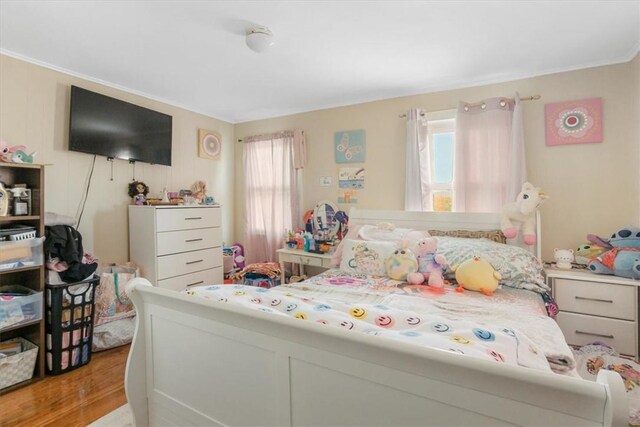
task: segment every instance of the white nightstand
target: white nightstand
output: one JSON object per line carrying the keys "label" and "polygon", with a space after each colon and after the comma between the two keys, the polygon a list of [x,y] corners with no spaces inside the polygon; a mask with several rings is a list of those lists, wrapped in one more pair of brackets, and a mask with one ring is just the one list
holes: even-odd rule
{"label": "white nightstand", "polygon": [[566,270],[547,268],[545,271],[548,283],[560,310],[556,320],[564,334],[567,342],[574,345],[583,345],[596,341],[601,341],[610,345],[619,353],[637,358],[639,353],[638,321],[639,317],[638,290],[640,286],[640,281],[615,276],[594,274],[587,271],[574,269]]}
{"label": "white nightstand", "polygon": [[284,263],[287,262],[296,263],[300,265],[300,275],[304,274],[304,266],[311,266],[325,268],[331,268],[331,263],[332,255],[328,254],[323,254],[308,252],[301,250],[284,248],[277,250],[281,271],[281,283],[285,284],[285,270]]}

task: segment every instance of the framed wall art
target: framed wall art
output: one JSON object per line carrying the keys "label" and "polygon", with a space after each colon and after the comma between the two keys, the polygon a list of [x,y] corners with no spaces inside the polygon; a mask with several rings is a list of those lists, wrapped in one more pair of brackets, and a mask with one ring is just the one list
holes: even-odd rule
{"label": "framed wall art", "polygon": [[597,143],[602,142],[603,136],[602,111],[602,98],[592,98],[582,100],[545,104],[545,133],[546,145],[551,146],[568,144],[591,143]]}
{"label": "framed wall art", "polygon": [[351,130],[349,131],[345,131],[335,132],[335,147],[336,163],[363,163],[365,160],[365,130]]}
{"label": "framed wall art", "polygon": [[198,131],[198,155],[200,158],[211,159],[217,160],[221,158],[221,150],[222,138],[219,132],[200,129]]}

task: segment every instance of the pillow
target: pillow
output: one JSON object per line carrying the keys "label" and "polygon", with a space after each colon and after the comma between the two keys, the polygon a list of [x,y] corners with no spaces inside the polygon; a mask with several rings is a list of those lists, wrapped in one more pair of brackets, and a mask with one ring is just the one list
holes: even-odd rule
{"label": "pillow", "polygon": [[332,255],[330,266],[333,267],[339,267],[341,263],[343,251],[344,242],[348,239],[360,239],[359,235],[360,225],[354,225],[348,228],[348,232],[345,234]]}
{"label": "pillow", "polygon": [[541,293],[550,291],[543,277],[543,266],[540,260],[531,253],[520,247],[498,243],[487,239],[476,239],[460,238],[443,236],[438,238],[438,253],[445,257],[448,265],[445,274],[449,280],[453,278],[450,267],[461,263],[477,255],[487,259],[502,276],[500,284],[515,288],[526,289]]}
{"label": "pillow", "polygon": [[485,238],[498,243],[506,244],[506,238],[501,230],[429,230],[430,236],[443,236],[465,238]]}
{"label": "pillow", "polygon": [[371,241],[344,239],[344,243],[342,260],[340,265],[340,269],[346,272],[358,274],[386,276],[385,261],[398,247],[397,243],[386,241]]}

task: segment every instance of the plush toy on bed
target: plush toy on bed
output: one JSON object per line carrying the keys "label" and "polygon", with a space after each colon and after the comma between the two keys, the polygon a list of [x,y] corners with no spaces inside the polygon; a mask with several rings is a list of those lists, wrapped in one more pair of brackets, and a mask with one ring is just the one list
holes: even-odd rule
{"label": "plush toy on bed", "polygon": [[512,239],[516,237],[518,233],[517,225],[521,225],[524,243],[528,245],[534,245],[537,240],[535,232],[535,227],[536,211],[544,200],[549,197],[540,189],[528,182],[524,182],[521,192],[518,195],[515,202],[504,205],[501,218],[501,229],[503,233],[508,239]]}
{"label": "plush toy on bed", "polygon": [[451,267],[459,286],[456,291],[461,292],[465,289],[475,291],[479,291],[488,296],[492,295],[498,286],[499,282],[502,278],[501,274],[495,270],[491,264],[485,259],[475,255],[473,258],[465,261],[458,265]]}
{"label": "plush toy on bed", "polygon": [[587,239],[591,242],[604,247],[608,248],[608,250],[596,258],[590,261],[588,265],[589,270],[598,274],[608,274],[623,277],[640,279],[640,270],[638,270],[638,262],[640,259],[640,227],[625,227],[612,234],[611,238],[607,239],[603,239],[594,235],[588,235]]}
{"label": "plush toy on bed", "polygon": [[385,269],[388,277],[395,280],[404,281],[406,280],[408,275],[418,271],[418,263],[415,255],[407,246],[409,245],[404,241],[401,248],[397,250],[385,260]]}
{"label": "plush toy on bed", "polygon": [[444,256],[440,254],[436,254],[438,241],[433,236],[419,240],[415,245],[414,252],[417,257],[418,265],[418,272],[407,274],[407,281],[413,285],[426,284],[440,291],[444,291],[444,286],[443,269],[446,264],[446,260]]}

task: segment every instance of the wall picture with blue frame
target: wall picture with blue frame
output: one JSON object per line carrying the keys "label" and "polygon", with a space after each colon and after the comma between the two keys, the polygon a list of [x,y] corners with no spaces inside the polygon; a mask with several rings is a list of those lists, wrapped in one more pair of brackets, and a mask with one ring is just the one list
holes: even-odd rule
{"label": "wall picture with blue frame", "polygon": [[349,131],[340,131],[335,133],[335,143],[336,163],[363,163],[365,160],[365,130],[351,130]]}

